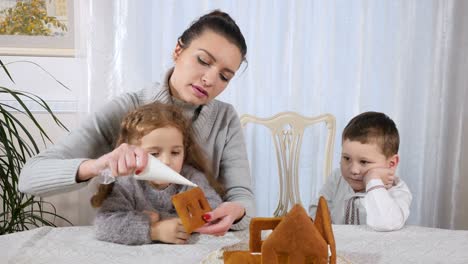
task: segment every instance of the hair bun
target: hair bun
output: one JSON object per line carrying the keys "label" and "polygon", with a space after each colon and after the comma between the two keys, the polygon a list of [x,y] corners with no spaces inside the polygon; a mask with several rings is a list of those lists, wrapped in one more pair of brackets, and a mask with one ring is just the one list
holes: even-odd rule
{"label": "hair bun", "polygon": [[204,17],[222,17],[222,18],[231,20],[231,17],[226,13],[218,9],[216,9],[211,12],[206,14],[207,15],[201,16]]}

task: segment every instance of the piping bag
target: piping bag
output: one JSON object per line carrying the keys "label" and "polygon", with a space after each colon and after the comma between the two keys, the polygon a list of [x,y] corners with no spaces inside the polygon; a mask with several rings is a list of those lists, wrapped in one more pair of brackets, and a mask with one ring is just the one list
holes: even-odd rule
{"label": "piping bag", "polygon": [[[176,172],[156,158],[151,155],[148,155],[148,163],[146,167],[138,174],[132,174],[136,180],[145,180],[152,181],[158,184],[172,183],[186,185],[196,187],[198,186]],[[98,182],[102,184],[109,184],[115,181],[115,178],[112,174],[110,169],[106,168],[100,172]],[[141,163],[137,157],[137,164]]]}
{"label": "piping bag", "polygon": [[[137,180],[147,180],[152,181],[158,184],[162,184],[171,183],[186,185],[190,186],[197,187],[197,185],[193,183],[173,170],[169,167],[156,158],[151,155],[148,155],[148,163],[146,167],[138,174],[134,174],[134,178]],[[139,160],[137,158],[137,164],[139,164]]]}

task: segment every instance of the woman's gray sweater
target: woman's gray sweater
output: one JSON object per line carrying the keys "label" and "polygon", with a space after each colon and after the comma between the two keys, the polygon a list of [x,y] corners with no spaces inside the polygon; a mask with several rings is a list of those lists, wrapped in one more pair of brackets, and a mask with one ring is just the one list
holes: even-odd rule
{"label": "woman's gray sweater", "polygon": [[204,150],[212,164],[213,176],[224,186],[226,193],[222,200],[240,202],[246,209],[246,215],[237,223],[230,228],[237,230],[248,228],[251,217],[255,214],[254,198],[251,186],[251,180],[244,139],[238,115],[232,105],[217,100],[213,100],[202,106],[199,112],[194,107],[173,99],[169,91],[168,80],[172,70],[166,74],[164,84],[156,84],[152,87],[135,92],[127,93],[110,101],[99,110],[78,129],[72,132],[60,142],[52,146],[31,159],[24,166],[19,179],[19,189],[23,192],[40,196],[45,196],[77,189],[88,183],[76,183],[76,177],[79,166],[84,160],[97,158],[113,150],[117,139],[121,122],[125,115],[139,106],[157,101],[164,103],[170,103],[179,105],[184,108],[187,117],[193,118],[193,127],[197,141]]}

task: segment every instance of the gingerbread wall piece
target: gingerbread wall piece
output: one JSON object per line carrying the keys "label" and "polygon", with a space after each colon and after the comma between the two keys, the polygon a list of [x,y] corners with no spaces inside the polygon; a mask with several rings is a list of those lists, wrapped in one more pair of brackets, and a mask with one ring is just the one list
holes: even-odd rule
{"label": "gingerbread wall piece", "polygon": [[332,223],[330,214],[326,200],[322,195],[319,199],[318,207],[316,213],[314,224],[317,229],[325,240],[330,246],[331,255],[330,258],[330,263],[336,263],[336,246],[333,232],[331,223]]}
{"label": "gingerbread wall piece", "polygon": [[184,192],[172,196],[172,202],[181,220],[185,230],[188,233],[192,233],[196,229],[206,224],[202,217],[203,214],[211,211],[212,210],[202,190],[198,187],[196,187]]}
{"label": "gingerbread wall piece", "polygon": [[267,218],[257,217],[258,218],[253,218],[250,223],[250,237],[249,244],[250,252],[261,252],[261,247],[263,242],[261,236],[261,232],[265,230],[274,230],[278,224],[279,224],[282,219],[282,217]]}

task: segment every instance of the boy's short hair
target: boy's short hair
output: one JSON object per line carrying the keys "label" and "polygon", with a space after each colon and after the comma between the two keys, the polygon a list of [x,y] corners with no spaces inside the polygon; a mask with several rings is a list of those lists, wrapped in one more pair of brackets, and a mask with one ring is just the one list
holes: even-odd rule
{"label": "boy's short hair", "polygon": [[399,133],[393,120],[383,113],[377,112],[365,112],[356,116],[352,119],[350,121],[344,129],[342,136],[342,141],[348,140],[353,141],[358,141],[362,144],[376,143],[380,147],[383,154],[388,158],[398,153],[399,147]]}

